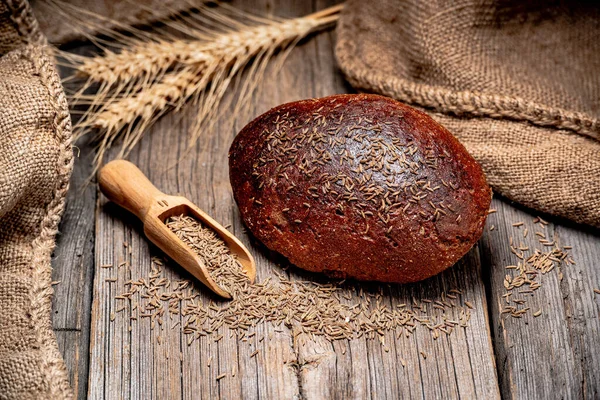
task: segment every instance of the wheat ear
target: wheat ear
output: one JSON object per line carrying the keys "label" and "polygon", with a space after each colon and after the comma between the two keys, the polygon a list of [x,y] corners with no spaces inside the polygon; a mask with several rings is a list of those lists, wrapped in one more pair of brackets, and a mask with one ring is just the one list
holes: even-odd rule
{"label": "wheat ear", "polygon": [[196,120],[190,135],[190,145],[198,138],[202,130],[214,122],[218,107],[233,79],[246,70],[236,111],[249,99],[252,92],[258,86],[268,62],[277,51],[291,48],[310,33],[337,20],[341,6],[337,6],[300,18],[284,20],[272,20],[251,16],[229,6],[225,6],[225,10],[239,18],[246,17],[244,22],[233,18],[221,9],[202,7],[194,20],[178,19],[176,24],[170,23],[169,27],[178,29],[186,38],[182,39],[166,36],[148,37],[147,32],[136,38],[127,37],[127,42],[118,53],[107,49],[102,56],[85,57],[69,55],[64,57],[68,64],[75,69],[74,76],[82,76],[86,78],[85,88],[100,82],[100,89],[91,97],[82,90],[76,92],[72,99],[73,104],[85,104],[90,106],[87,112],[76,126],[79,135],[94,130],[98,131],[99,147],[96,159],[96,166],[100,165],[106,152],[120,136],[123,140],[118,157],[126,156],[141,138],[144,132],[162,115],[172,109],[180,109],[191,97],[198,108]]}
{"label": "wheat ear", "polygon": [[[205,60],[209,60],[213,62],[193,63],[187,68],[174,72],[165,74],[162,80],[129,97],[125,97],[110,103],[89,122],[93,127],[103,129],[106,135],[116,135],[126,126],[139,119],[139,124],[128,136],[138,137],[138,133],[148,126],[150,122],[167,110],[169,106],[178,108],[191,96],[206,88],[208,83],[222,82],[234,76],[250,59],[271,48],[304,36],[318,25],[318,21],[310,19],[297,19],[270,26],[250,29],[238,33],[224,35],[202,51],[195,50],[194,60],[201,56]],[[198,113],[198,119],[202,122],[222,97],[227,86],[222,84],[219,90],[212,91],[212,95],[203,102]],[[128,144],[122,155],[131,150],[136,141],[125,137],[124,142]],[[192,134],[191,143],[198,137],[194,134],[200,131],[200,126],[196,126]],[[196,67],[199,63],[201,68]]]}

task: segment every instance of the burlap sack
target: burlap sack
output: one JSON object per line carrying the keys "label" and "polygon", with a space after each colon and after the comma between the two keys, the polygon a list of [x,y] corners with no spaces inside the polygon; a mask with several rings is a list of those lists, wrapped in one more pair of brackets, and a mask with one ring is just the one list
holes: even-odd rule
{"label": "burlap sack", "polygon": [[341,68],[353,86],[361,90],[380,93],[424,109],[456,135],[483,167],[494,190],[511,199],[532,208],[590,225],[600,227],[600,34],[600,8],[592,2],[573,2],[494,0],[442,2],[381,0],[375,1],[349,0],[337,28],[338,40],[335,52]]}
{"label": "burlap sack", "polygon": [[70,143],[71,125],[66,101],[59,78],[53,65],[43,48],[44,40],[24,0],[0,0],[0,118],[0,399],[62,399],[71,397],[66,370],[57,346],[51,323],[51,270],[50,259],[72,167],[73,157]]}

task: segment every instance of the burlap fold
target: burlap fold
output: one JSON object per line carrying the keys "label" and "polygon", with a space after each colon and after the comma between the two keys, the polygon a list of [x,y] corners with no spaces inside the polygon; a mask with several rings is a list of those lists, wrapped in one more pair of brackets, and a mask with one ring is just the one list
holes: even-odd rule
{"label": "burlap fold", "polygon": [[592,2],[577,1],[573,2],[500,0],[437,2],[379,0],[373,1],[349,0],[339,23],[336,56],[343,71],[352,85],[361,90],[380,93],[424,109],[456,135],[483,167],[495,191],[526,206],[600,228],[600,8]]}
{"label": "burlap fold", "polygon": [[72,167],[71,124],[66,101],[59,78],[51,60],[44,51],[44,38],[40,33],[26,3],[21,0],[0,0],[0,107],[0,399],[60,399],[72,397],[64,363],[58,350],[50,319],[52,290],[50,259]]}

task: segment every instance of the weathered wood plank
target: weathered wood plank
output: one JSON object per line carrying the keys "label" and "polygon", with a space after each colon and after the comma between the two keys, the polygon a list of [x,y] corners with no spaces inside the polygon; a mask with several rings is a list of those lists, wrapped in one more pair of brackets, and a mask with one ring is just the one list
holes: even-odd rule
{"label": "weathered wood plank", "polygon": [[485,296],[481,278],[478,249],[476,248],[453,268],[434,278],[420,284],[400,286],[393,285],[386,299],[392,306],[403,303],[411,303],[413,299],[438,299],[441,292],[459,288],[474,307],[468,328],[456,328],[449,336],[443,335],[435,341],[427,330],[418,330],[411,335],[398,338],[392,333],[385,334],[385,342],[389,344],[389,352],[376,340],[354,339],[356,340],[330,343],[318,338],[298,347],[300,366],[301,392],[305,398],[397,398],[405,397],[444,398],[493,398],[499,396],[490,340]]}
{"label": "weathered wood plank", "polygon": [[572,254],[577,264],[562,269],[564,277],[560,283],[560,289],[566,313],[566,321],[569,331],[570,342],[573,348],[574,358],[579,364],[582,378],[573,397],[594,398],[600,397],[600,345],[600,294],[593,289],[600,291],[600,231],[567,225],[556,225],[555,234],[564,245],[573,245]]}
{"label": "weathered wood plank", "polygon": [[89,348],[89,331],[85,332],[78,330],[54,330],[57,341],[59,350],[66,364],[69,375],[69,381],[72,389],[77,398],[85,398],[87,394],[88,362],[89,358],[87,352]]}
{"label": "weathered wood plank", "polygon": [[80,157],[76,160],[66,201],[66,206],[57,237],[56,248],[52,260],[52,280],[58,282],[54,287],[52,310],[53,327],[68,370],[71,385],[76,395],[81,398],[87,393],[90,327],[90,313],[92,293],[92,280],[94,264],[93,250],[94,246],[94,214],[96,194],[95,185],[86,185],[85,183],[91,172],[91,145],[80,142]]}
{"label": "weathered wood plank", "polygon": [[[475,306],[468,329],[458,328],[449,336],[434,340],[426,329],[396,339],[393,332],[386,334],[386,349],[376,340],[359,339],[330,344],[322,339],[303,338],[305,343],[294,346],[290,329],[263,324],[257,327],[254,341],[240,342],[223,327],[219,332],[225,336],[217,344],[212,337],[202,337],[190,346],[178,330],[164,331],[164,349],[157,345],[149,320],[133,322],[131,334],[127,330],[128,309],[111,321],[111,313],[115,312],[114,287],[121,287],[129,275],[119,272],[115,283],[104,284],[110,270],[97,268],[95,281],[90,373],[90,398],[196,397],[253,398],[347,398],[416,396],[421,397],[474,397],[497,398],[499,394],[488,328],[484,289],[480,274],[479,258],[475,249],[460,265],[441,276],[422,284],[387,289],[384,301],[393,306],[427,297],[438,299],[442,292],[453,288],[460,289]],[[190,155],[182,160],[188,119],[169,115],[155,126],[130,157],[160,189],[168,193],[182,193],[225,225],[232,224],[232,229],[251,249],[257,259],[257,278],[261,280],[273,275],[276,259],[245,233],[231,195],[227,165],[227,150],[237,129],[226,129],[224,124],[204,136]],[[310,97],[343,92],[348,90],[334,65],[332,33],[325,33],[303,44],[291,54],[280,75],[266,80],[251,108],[251,115],[257,115],[280,103]],[[120,263],[123,241],[129,241],[137,258],[132,261],[132,277],[147,276],[150,268],[149,253],[158,253],[146,245],[140,233],[139,224],[108,205],[101,205],[98,211],[96,264]],[[302,15],[313,11],[310,4],[297,3],[287,10],[283,7],[277,10],[278,15]],[[289,273],[291,279],[307,279],[306,275],[292,269]],[[172,279],[187,276],[180,271],[169,269]],[[182,363],[172,363],[179,343]],[[223,372],[228,375],[219,381],[215,378]],[[253,359],[249,355],[256,349],[260,351]],[[461,360],[460,366],[454,362],[454,357]],[[165,168],[180,161],[173,169]]]}
{"label": "weathered wood plank", "polygon": [[[118,306],[113,298],[124,291],[124,281],[148,276],[150,272],[150,254],[159,255],[159,250],[149,247],[140,230],[139,223],[110,204],[103,203],[99,211],[97,239],[97,263],[116,265],[111,269],[97,268],[92,315],[94,330],[91,347],[90,398],[112,398],[120,395],[126,398],[146,398],[150,396],[158,398],[215,398],[238,398],[242,395],[252,398],[291,398],[297,393],[297,378],[293,369],[284,366],[294,364],[290,335],[274,335],[273,327],[265,326],[257,329],[257,337],[268,337],[263,342],[252,347],[238,342],[225,327],[218,332],[225,336],[216,344],[213,337],[202,337],[188,346],[179,329],[168,329],[174,323],[167,319],[167,328],[159,333],[159,327],[152,330],[149,318],[132,323],[132,331],[128,333],[129,317],[136,314],[127,309],[111,322],[111,315]],[[172,132],[174,117],[158,124],[152,138],[143,142],[131,158],[161,190],[172,193],[183,193],[224,224],[235,223],[234,230],[242,229],[239,220],[233,221],[231,194],[223,182],[227,182],[226,152],[231,136],[212,135],[212,143],[201,142],[195,155],[184,160],[173,169],[165,172],[164,167],[177,160],[183,149],[178,147],[184,140],[173,140],[173,136],[184,137],[186,131]],[[258,265],[258,279],[265,279],[270,273],[269,261],[256,252]],[[191,279],[187,274],[170,266],[165,269],[165,274],[170,280]],[[127,241],[134,254],[128,257],[122,243]],[[130,261],[131,273],[124,267],[115,267],[123,261]],[[155,152],[164,154],[160,161],[147,156]],[[251,360],[249,356],[256,347],[262,354]],[[227,372],[228,378],[216,381],[216,376]],[[203,300],[207,302],[209,298],[205,290],[200,289]],[[108,278],[117,278],[117,282],[104,282]],[[164,342],[158,345],[157,336],[164,338]],[[235,368],[237,378],[230,376]]]}
{"label": "weathered wood plank", "polygon": [[[534,216],[527,211],[512,206],[502,199],[495,199],[492,204],[499,212],[490,215],[487,229],[482,240],[483,254],[483,264],[488,265],[489,281],[490,313],[493,325],[498,371],[503,395],[508,398],[596,398],[600,387],[599,354],[598,344],[600,339],[599,302],[592,289],[600,284],[597,268],[600,257],[600,235],[582,227],[568,227],[551,223],[547,226],[533,223]],[[503,283],[506,274],[512,274],[504,267],[521,261],[510,251],[509,238],[512,237],[516,247],[520,243],[531,248],[551,249],[540,244],[535,232],[544,233],[548,238],[556,237],[560,246],[573,245],[572,253],[577,264],[564,266],[540,277],[543,286],[533,294],[519,294],[515,289],[512,298],[527,300],[520,308],[531,307],[530,311],[521,318],[513,318],[499,312],[508,305],[502,295],[506,293]],[[525,223],[518,228],[511,225],[521,221]],[[539,317],[532,316],[539,310],[543,311]],[[524,237],[526,228],[529,234]],[[492,224],[496,229],[490,231]]]}

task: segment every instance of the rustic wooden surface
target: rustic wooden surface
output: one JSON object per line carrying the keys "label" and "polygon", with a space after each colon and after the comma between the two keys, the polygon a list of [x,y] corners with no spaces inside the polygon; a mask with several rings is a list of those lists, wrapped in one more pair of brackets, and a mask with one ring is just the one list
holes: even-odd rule
{"label": "rustic wooden surface", "polygon": [[[140,222],[97,195],[95,185],[82,186],[90,171],[91,146],[82,143],[54,260],[55,295],[54,300],[54,327],[70,373],[71,382],[79,398],[225,398],[436,398],[597,398],[600,394],[600,296],[592,291],[600,286],[600,234],[596,231],[554,222],[544,229],[555,234],[562,245],[572,245],[576,265],[563,267],[561,281],[557,270],[541,277],[542,287],[527,301],[532,310],[543,309],[543,314],[535,319],[530,313],[520,320],[500,315],[505,266],[516,262],[508,246],[510,235],[533,246],[535,235],[522,238],[522,229],[511,226],[515,222],[524,221],[531,233],[542,228],[532,222],[535,215],[495,198],[492,205],[499,211],[490,215],[484,236],[474,249],[454,267],[422,284],[384,286],[385,301],[392,305],[423,298],[438,299],[442,292],[456,287],[475,306],[468,326],[436,340],[423,328],[408,337],[386,336],[389,352],[376,340],[360,339],[330,343],[319,338],[294,345],[291,331],[263,324],[256,327],[256,342],[240,343],[223,328],[224,338],[217,343],[207,336],[187,347],[185,336],[177,329],[151,330],[147,318],[130,324],[129,309],[117,314],[112,322],[111,315],[120,306],[113,297],[125,291],[124,281],[150,274],[150,257],[161,253],[143,238]],[[231,128],[223,121],[204,135],[189,155],[176,164],[185,150],[186,133],[193,110],[185,110],[183,115],[169,115],[158,122],[129,157],[164,193],[183,194],[237,235],[251,249],[257,261],[257,280],[264,280],[286,264],[245,233],[228,184],[227,152],[232,139],[245,120]],[[301,44],[291,55],[279,74],[266,79],[252,105],[248,116],[255,116],[282,102],[351,91],[337,69],[333,54],[334,32],[324,32]],[[255,1],[233,3],[248,10],[293,17],[324,8],[330,2],[286,2]],[[184,272],[168,266],[165,274],[174,279],[187,278]],[[311,275],[290,268],[290,279],[311,279]],[[127,260],[132,268],[98,268],[104,264],[117,264]],[[254,349],[261,350],[255,358],[249,358]],[[220,373],[227,373],[228,377],[216,382]],[[161,345],[156,342],[159,334],[165,339]]]}
{"label": "rustic wooden surface", "polygon": [[96,200],[96,188],[92,185],[83,185],[91,173],[92,147],[84,141],[78,145],[83,148],[71,177],[71,187],[68,193],[66,207],[57,237],[57,244],[52,261],[53,267],[53,281],[58,282],[54,287],[53,306],[53,327],[56,334],[60,350],[68,366],[71,384],[78,398],[84,398],[87,392],[89,355],[91,295],[94,276],[94,235]]}
{"label": "rustic wooden surface", "polygon": [[[487,229],[480,243],[483,255],[482,262],[488,266],[488,293],[498,371],[502,393],[518,398],[598,398],[600,394],[600,306],[600,296],[592,290],[600,287],[600,234],[568,224],[550,223],[547,227],[533,223],[534,217],[526,211],[495,199],[491,207],[497,207],[498,212],[488,217],[487,226],[495,225],[497,229],[493,231]],[[532,312],[542,310],[542,315],[536,318],[530,312],[522,320],[500,315],[500,309],[505,303],[501,296],[505,293],[503,282],[507,272],[502,266],[518,263],[518,259],[510,252],[509,238],[513,236],[515,243],[522,242],[526,246],[541,248],[535,233],[540,232],[550,238],[555,237],[561,246],[573,246],[572,253],[576,264],[561,267],[562,280],[558,271],[553,271],[541,277],[542,287],[533,295],[523,295]],[[525,223],[521,228],[511,226],[521,221]],[[527,238],[522,237],[525,229],[529,231]]]}

